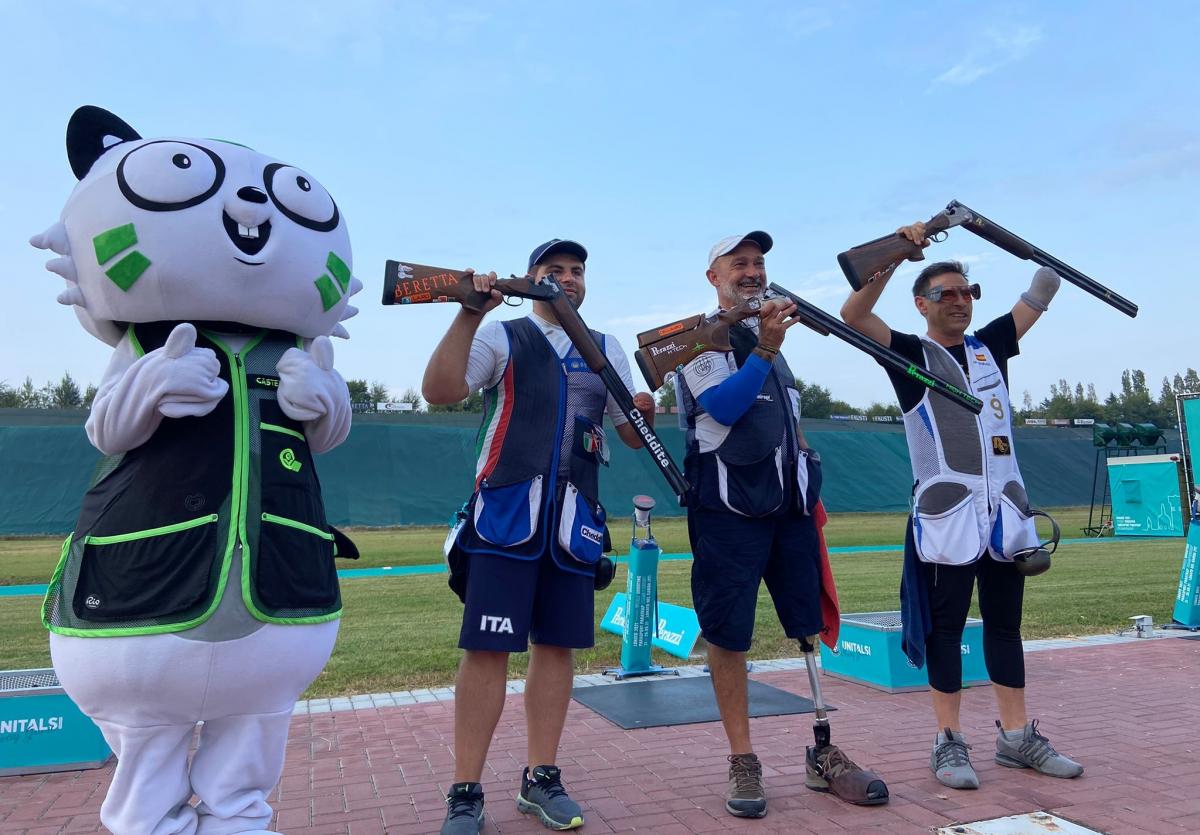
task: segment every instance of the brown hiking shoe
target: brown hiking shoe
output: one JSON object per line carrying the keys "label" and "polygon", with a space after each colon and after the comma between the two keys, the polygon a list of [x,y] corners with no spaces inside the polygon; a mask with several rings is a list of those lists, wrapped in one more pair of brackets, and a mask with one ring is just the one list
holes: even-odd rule
{"label": "brown hiking shoe", "polygon": [[851,760],[835,744],[820,748],[808,747],[806,757],[806,787],[815,791],[830,792],[844,801],[856,805],[878,805],[887,803],[889,799],[888,790],[883,780],[873,772],[861,768]]}
{"label": "brown hiking shoe", "polygon": [[729,774],[729,787],[726,804],[727,811],[734,816],[742,817],[761,818],[767,814],[767,808],[762,775],[762,765],[754,753],[730,755],[728,759],[730,763]]}

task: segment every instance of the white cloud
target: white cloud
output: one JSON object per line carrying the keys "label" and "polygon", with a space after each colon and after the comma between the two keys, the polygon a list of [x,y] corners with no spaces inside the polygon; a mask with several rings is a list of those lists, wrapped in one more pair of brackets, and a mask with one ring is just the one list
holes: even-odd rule
{"label": "white cloud", "polygon": [[1003,30],[992,29],[985,32],[981,43],[974,45],[964,58],[934,79],[934,84],[944,84],[956,86],[966,86],[1003,67],[1023,59],[1031,52],[1034,45],[1042,39],[1043,33],[1039,25],[1011,27]]}

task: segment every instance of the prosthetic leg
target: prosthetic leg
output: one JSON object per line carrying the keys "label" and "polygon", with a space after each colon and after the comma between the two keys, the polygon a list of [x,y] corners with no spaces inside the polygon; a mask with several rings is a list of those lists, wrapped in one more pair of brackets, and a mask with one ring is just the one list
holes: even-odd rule
{"label": "prosthetic leg", "polygon": [[814,733],[815,745],[806,748],[806,787],[816,791],[829,792],[853,805],[880,805],[888,802],[889,794],[885,782],[873,772],[861,768],[851,760],[836,746],[831,743],[831,729],[821,690],[815,654],[817,639],[815,635],[799,639],[799,643],[804,656],[815,710]]}

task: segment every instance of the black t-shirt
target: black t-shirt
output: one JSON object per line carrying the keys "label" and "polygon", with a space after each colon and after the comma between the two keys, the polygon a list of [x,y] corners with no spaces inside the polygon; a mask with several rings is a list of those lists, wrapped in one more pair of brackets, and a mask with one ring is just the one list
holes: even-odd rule
{"label": "black t-shirt", "polygon": [[[1007,359],[1019,354],[1016,325],[1011,313],[1006,313],[973,333],[991,352],[1007,385]],[[895,390],[900,407],[906,413],[915,407],[925,395],[926,387],[902,372],[885,367]],[[925,365],[924,349],[920,337],[915,334],[902,333],[892,330],[891,335],[891,348],[909,360],[921,366]],[[967,360],[964,343],[947,349],[965,371]]]}

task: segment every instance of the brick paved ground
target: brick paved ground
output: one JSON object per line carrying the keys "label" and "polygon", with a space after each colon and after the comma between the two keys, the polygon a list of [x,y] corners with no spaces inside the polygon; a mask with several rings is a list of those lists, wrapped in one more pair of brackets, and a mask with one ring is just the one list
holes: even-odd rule
{"label": "brick paved ground", "polygon": [[[1168,639],[1035,652],[1027,656],[1030,707],[1056,745],[1088,766],[1082,779],[1063,781],[999,767],[991,761],[994,710],[989,692],[978,688],[965,693],[964,731],[975,744],[974,761],[984,786],[977,792],[956,792],[942,788],[928,771],[928,755],[934,729],[925,694],[891,695],[826,677],[827,699],[840,709],[833,715],[834,739],[861,763],[874,765],[889,782],[893,801],[885,807],[857,809],[803,788],[804,747],[811,739],[810,716],[753,719],[756,749],[765,763],[771,814],[759,821],[739,821],[724,813],[725,770],[724,743],[719,724],[625,731],[572,702],[560,759],[571,794],[585,806],[585,833],[650,832],[665,835],[727,831],[763,833],[918,833],[949,824],[1041,810],[1111,833],[1200,833],[1200,641]],[[363,835],[437,832],[445,809],[440,796],[452,779],[452,703],[436,702],[302,715],[294,719],[285,772],[275,800],[278,830],[296,835]],[[0,832],[18,835],[96,832],[99,809],[112,767],[94,771],[0,779]],[[546,831],[516,811],[512,798],[524,762],[523,697],[510,695],[488,762],[488,833],[534,833]],[[804,671],[755,673],[757,679],[804,695],[808,688]]]}

